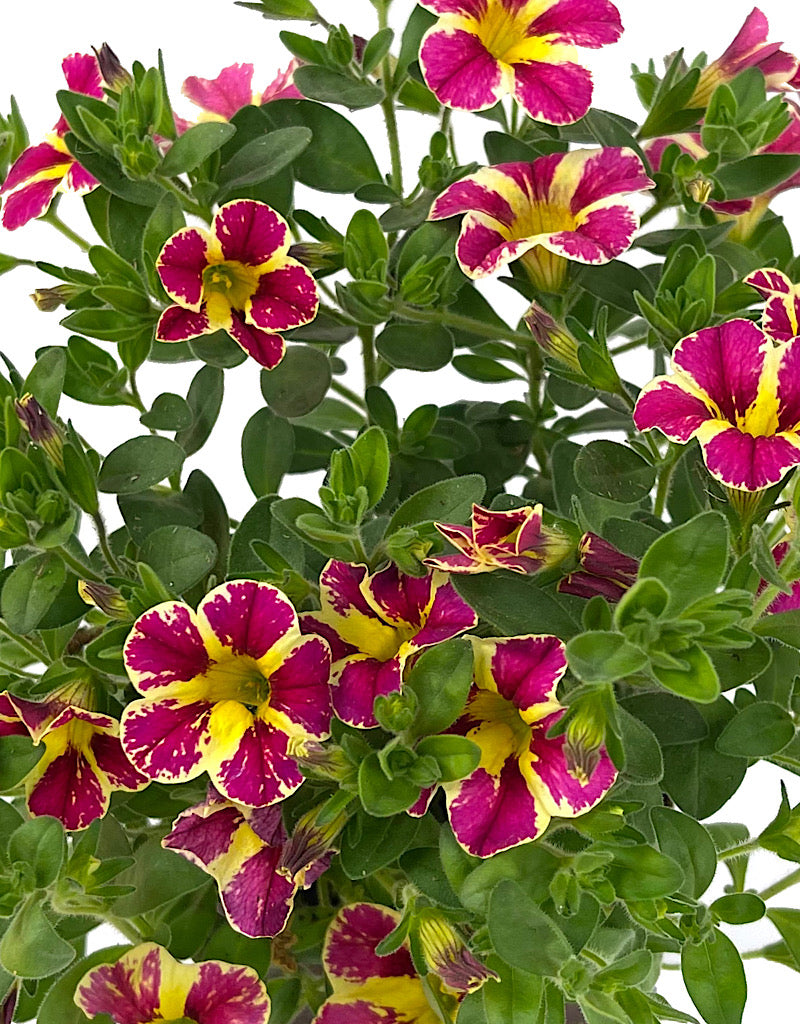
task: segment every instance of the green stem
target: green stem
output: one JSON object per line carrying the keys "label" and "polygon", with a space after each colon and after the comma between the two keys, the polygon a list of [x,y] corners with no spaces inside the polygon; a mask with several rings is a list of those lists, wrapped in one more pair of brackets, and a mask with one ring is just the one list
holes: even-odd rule
{"label": "green stem", "polygon": [[757,895],[765,902],[773,896],[777,895],[800,881],[800,867],[758,893]]}
{"label": "green stem", "polygon": [[158,183],[174,195],[180,202],[183,209],[201,218],[208,224],[211,219],[209,210],[191,198],[186,192],[167,177],[162,175],[157,176]]}
{"label": "green stem", "polygon": [[66,238],[77,246],[86,253],[92,245],[60,219],[54,208],[51,207],[43,216],[38,219],[49,224],[62,234]]}
{"label": "green stem", "polygon": [[103,577],[99,575],[88,565],[73,556],[62,546],[57,546],[52,549],[79,577],[95,582],[104,582]]}
{"label": "green stem", "polygon": [[362,327],[359,333],[362,344],[362,352],[364,376],[364,384],[365,392],[368,387],[374,386],[377,382],[374,342],[374,330],[370,327]]}
{"label": "green stem", "polygon": [[609,350],[610,355],[614,356],[620,354],[636,349],[647,343],[647,337],[636,339],[634,339]]}
{"label": "green stem", "polygon": [[49,665],[52,661],[46,651],[25,638],[16,634],[0,619],[0,633],[6,636],[29,654],[37,662],[42,662]]}
{"label": "green stem", "polygon": [[104,520],[101,513],[99,511],[92,517],[98,537],[100,547],[104,558],[111,571],[116,575],[122,575],[122,571],[109,545],[108,536]]}
{"label": "green stem", "polygon": [[640,228],[643,227],[659,214],[670,207],[672,204],[668,201],[658,201],[640,217]]}
{"label": "green stem", "polygon": [[718,854],[718,861],[724,861],[739,857],[748,855],[761,849],[757,840],[751,840],[751,841],[724,851]]}
{"label": "green stem", "polygon": [[142,413],[147,412],[147,408],[143,401],[137,385],[135,370],[130,369],[128,373],[128,382],[132,399],[136,409]]}
{"label": "green stem", "polygon": [[490,324],[444,310],[437,311],[420,309],[400,302],[395,309],[396,316],[419,323],[431,323],[456,328],[491,340],[510,341],[525,346],[532,346],[532,335],[508,327],[504,329]]}
{"label": "green stem", "polygon": [[[389,54],[383,59],[381,74],[383,86],[387,94],[381,104],[389,145],[391,165],[391,176],[390,185],[398,195],[403,195],[403,180],[402,163],[394,97],[392,87],[392,69]],[[388,28],[388,10],[390,0],[383,0],[377,6],[379,31]]]}
{"label": "green stem", "polygon": [[0,670],[32,680],[38,680],[39,676],[36,674],[28,672],[11,663],[0,660]]}
{"label": "green stem", "polygon": [[331,390],[339,394],[353,404],[358,407],[359,411],[365,410],[365,403],[362,397],[345,385],[335,379],[330,383]]}
{"label": "green stem", "polygon": [[682,449],[676,449],[663,463],[660,469],[653,513],[655,517],[661,518],[664,513],[669,492],[669,488],[672,476]]}

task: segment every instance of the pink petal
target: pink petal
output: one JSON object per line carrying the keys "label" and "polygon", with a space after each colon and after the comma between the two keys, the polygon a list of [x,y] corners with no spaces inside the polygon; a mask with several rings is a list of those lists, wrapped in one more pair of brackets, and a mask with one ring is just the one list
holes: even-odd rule
{"label": "pink petal", "polygon": [[486,9],[486,0],[420,0],[420,6],[436,14],[442,15],[447,14],[458,14],[479,19]]}
{"label": "pink petal", "polygon": [[557,684],[566,671],[567,665],[564,643],[556,637],[548,635],[533,636],[491,640],[473,640],[477,659],[488,659],[490,673],[500,695],[523,711],[554,701]]}
{"label": "pink petal", "polygon": [[585,208],[611,197],[654,188],[654,183],[647,175],[639,156],[625,148],[607,147],[599,150],[587,150],[574,152],[565,156],[565,167],[569,166],[579,176],[570,203],[571,211],[577,216]]}
{"label": "pink petal", "polygon": [[279,99],[303,99],[302,94],[293,83],[293,76],[296,69],[301,65],[297,59],[291,61],[286,70],[278,73],[276,77],[266,88],[262,94],[260,100],[261,105]]}
{"label": "pink petal", "polygon": [[545,248],[574,261],[589,264],[602,264],[614,259],[629,248],[639,224],[638,219],[627,206],[617,205],[594,210],[588,214],[584,214],[575,230],[558,232],[551,235],[545,244]]}
{"label": "pink petal", "polygon": [[246,655],[258,661],[288,637],[299,636],[297,615],[291,602],[272,585],[248,580],[236,580],[221,585],[210,591],[198,606],[197,615],[202,628],[205,623],[222,646],[235,655]]}
{"label": "pink petal", "polygon": [[568,771],[563,749],[566,739],[563,735],[549,739],[546,733],[562,712],[544,718],[534,729],[531,742],[531,752],[534,756],[532,768],[540,784],[537,790],[547,811],[553,816],[568,817],[578,816],[597,804],[608,791],[616,780],[617,772],[605,749],[601,748],[599,762],[585,786]]}
{"label": "pink petal", "polygon": [[657,427],[672,440],[684,443],[689,440],[702,425],[706,421],[713,418],[712,412],[701,399],[685,390],[677,378],[661,377],[651,382],[641,393],[636,405],[633,416],[636,429],[642,431]]}
{"label": "pink petal", "polygon": [[263,203],[246,199],[239,199],[230,202],[221,207],[214,219],[212,230],[221,246],[224,260],[235,260],[250,266],[257,266],[277,255],[287,253],[290,242],[289,228],[284,219],[270,207]]}
{"label": "pink petal", "polygon": [[48,180],[57,184],[73,161],[73,156],[46,142],[25,149],[19,156],[11,167],[0,189],[0,194],[12,191],[32,179],[46,175]]}
{"label": "pink petal", "polygon": [[74,1000],[88,1017],[92,1018],[101,1013],[108,1013],[116,1024],[140,1024],[158,1019],[158,1009],[161,1001],[162,957],[172,959],[166,951],[152,943],[145,943],[124,954],[116,964],[104,964],[90,970],[78,984]]}
{"label": "pink petal", "polygon": [[305,634],[315,634],[321,636],[327,643],[331,651],[331,662],[336,662],[358,652],[358,648],[344,641],[339,634],[331,624],[322,620],[315,612],[304,612],[299,615],[301,631]]}
{"label": "pink petal", "polygon": [[152,608],[137,619],[125,643],[124,658],[129,676],[139,692],[144,693],[157,688],[168,688],[179,682],[187,682],[205,673],[211,664],[194,612],[185,604],[178,602],[166,602]]}
{"label": "pink petal", "polygon": [[156,340],[163,342],[181,342],[212,332],[207,315],[205,311],[194,312],[177,305],[167,307],[161,315],[156,328]]}
{"label": "pink petal", "polygon": [[64,179],[64,188],[79,194],[84,194],[92,190],[99,185],[98,181],[76,161],[73,161]]}
{"label": "pink petal", "polygon": [[191,76],[184,81],[181,91],[190,101],[205,110],[216,114],[229,121],[239,109],[252,103],[253,99],[252,80],[253,64],[232,64],[223,69],[215,79],[207,79]]}
{"label": "pink petal", "polygon": [[220,887],[221,900],[229,921],[236,930],[251,937],[270,937],[278,935],[284,928],[292,909],[297,886],[285,872],[278,870],[282,851],[280,847],[265,847],[239,865],[237,870],[229,872],[230,876]]}
{"label": "pink petal", "polygon": [[714,327],[705,328],[681,340],[673,351],[672,362],[676,368],[688,374],[701,390],[705,392],[721,411],[724,419],[734,423],[756,399],[766,351],[771,344],[762,331],[749,320],[735,319]]}
{"label": "pink petal", "polygon": [[119,737],[101,732],[95,732],[91,742],[91,751],[97,764],[98,770],[104,774],[110,786],[114,790],[120,789],[130,791],[136,791],[144,787],[149,783],[149,779],[137,771],[127,758],[122,747]]}
{"label": "pink petal", "polygon": [[464,219],[460,235],[456,244],[456,256],[461,268],[467,276],[476,279],[496,273],[508,263],[528,252],[536,243],[526,239],[508,241],[498,228],[493,220],[479,213],[468,213]]}
{"label": "pink petal", "polygon": [[4,199],[2,210],[2,225],[8,230],[15,230],[45,213],[57,192],[60,181],[57,177],[40,181],[36,181],[19,189]]}
{"label": "pink petal", "polygon": [[378,956],[375,952],[376,946],[398,926],[401,915],[385,907],[367,903],[360,903],[344,907],[333,920],[327,933],[323,949],[323,964],[329,978],[356,985],[374,978],[417,978],[409,951],[403,946],[386,956]]}
{"label": "pink petal", "polygon": [[232,310],[231,325],[228,329],[229,336],[251,357],[260,365],[267,369],[274,369],[282,360],[285,350],[285,342],[280,334],[264,331],[247,323],[238,312]]}
{"label": "pink petal", "polygon": [[307,637],[298,643],[286,658],[281,666],[271,673],[269,682],[271,690],[270,701],[271,708],[286,715],[290,720],[302,726],[309,735],[319,739],[326,737],[330,731],[331,709],[329,682],[331,657],[328,645],[319,637]]}
{"label": "pink petal", "polygon": [[188,809],[179,815],[174,822],[171,830],[162,841],[162,846],[180,853],[193,863],[204,869],[208,869],[214,861],[224,856],[230,848],[236,832],[245,821],[242,811],[232,804],[222,803],[215,806],[204,803]]}
{"label": "pink petal", "polygon": [[29,777],[26,787],[28,808],[33,816],[48,815],[59,819],[68,831],[80,830],[88,827],[94,820],[103,816],[108,808],[110,789],[106,780],[87,757],[82,749],[68,744],[63,751],[51,759],[47,750]]}
{"label": "pink petal", "polygon": [[778,387],[777,391],[779,404],[778,417],[780,431],[795,431],[800,425],[800,338],[795,338],[793,329],[792,336],[780,349],[780,361],[777,372],[778,378]]}
{"label": "pink petal", "polygon": [[331,688],[332,706],[337,717],[342,721],[356,728],[374,728],[378,724],[373,713],[375,696],[401,691],[402,675],[399,660],[395,658],[384,662],[363,654],[356,654],[346,659],[344,664],[334,666]]}
{"label": "pink petal", "polygon": [[270,1001],[263,983],[252,968],[214,961],[206,961],[196,966],[197,976],[186,995],[185,1014],[189,1019],[205,1024],[267,1024],[270,1014]]}
{"label": "pink petal", "polygon": [[362,586],[362,590],[368,598],[370,606],[374,608],[384,620],[395,626],[412,626],[418,628],[422,626],[426,620],[426,613],[435,589],[433,572],[421,578],[413,577],[399,571],[393,563],[384,569],[369,576]]}
{"label": "pink petal", "polygon": [[215,705],[206,701],[188,703],[166,697],[162,700],[141,700],[130,703],[123,711],[121,722],[121,742],[126,755],[136,769],[149,778],[163,782],[182,782],[196,777],[205,770],[205,760],[209,742],[208,723]]}
{"label": "pink petal", "polygon": [[[795,435],[753,436],[741,432],[733,426],[715,435],[709,442],[701,442],[708,471],[718,480],[730,487],[748,491],[757,491],[779,482],[791,467],[800,464],[800,442]],[[796,438],[794,444],[790,437]]]}
{"label": "pink petal", "polygon": [[252,807],[267,806],[276,803],[290,795],[303,783],[303,778],[294,759],[287,754],[289,736],[278,727],[255,717],[250,726],[243,731],[237,747],[232,754],[209,772],[220,792],[230,800]]}
{"label": "pink petal", "polygon": [[492,107],[508,91],[500,63],[484,46],[477,34],[462,29],[435,25],[423,38],[419,56],[420,66],[427,85],[441,102],[457,109],[477,111]]}
{"label": "pink petal", "polygon": [[249,318],[257,327],[272,333],[290,329],[306,324],[313,320],[317,313],[319,302],[316,283],[312,275],[300,264],[287,258],[284,265],[262,275],[248,310]]}
{"label": "pink petal", "polygon": [[800,295],[793,295],[785,296],[773,294],[767,300],[762,320],[762,329],[772,338],[778,341],[787,341],[798,335],[798,317],[800,317]]}
{"label": "pink petal", "polygon": [[528,35],[533,36],[554,35],[557,42],[564,42],[579,46],[595,48],[617,41],[623,30],[618,9],[608,0],[561,0],[552,4],[533,21],[528,30]]}
{"label": "pink petal", "polygon": [[773,268],[762,268],[749,274],[744,278],[742,283],[749,285],[757,290],[763,297],[767,299],[776,294],[781,295],[788,295],[792,293],[793,287],[792,283],[788,276],[781,271]]}
{"label": "pink petal", "polygon": [[173,234],[163,247],[157,260],[156,267],[162,283],[169,296],[182,307],[198,312],[201,306],[203,295],[203,273],[208,265],[208,254],[209,238],[204,231],[194,228],[184,228]]}
{"label": "pink petal", "polygon": [[571,124],[583,117],[590,108],[593,90],[591,73],[581,66],[570,62],[556,63],[531,61],[514,64],[514,96],[532,119],[556,125]]}
{"label": "pink petal", "polygon": [[101,74],[96,57],[92,54],[85,54],[73,53],[62,60],[62,68],[69,91],[82,93],[98,99],[104,99]]}

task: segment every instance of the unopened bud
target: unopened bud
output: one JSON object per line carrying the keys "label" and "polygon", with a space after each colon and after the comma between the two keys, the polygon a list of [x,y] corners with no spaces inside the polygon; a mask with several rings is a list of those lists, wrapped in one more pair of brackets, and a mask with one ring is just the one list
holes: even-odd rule
{"label": "unopened bud", "polygon": [[685,190],[692,200],[701,205],[705,205],[709,200],[714,187],[714,183],[701,175],[697,176],[685,182]]}
{"label": "unopened bud", "polygon": [[488,979],[499,980],[497,974],[478,961],[444,915],[434,909],[425,909],[419,912],[416,923],[418,937],[424,958],[429,967],[449,989],[459,993],[476,992]]}
{"label": "unopened bud", "polygon": [[329,242],[299,242],[290,247],[288,255],[302,264],[311,271],[330,269],[337,267],[337,257],[341,257],[342,251],[341,247]]}
{"label": "unopened bud", "polygon": [[342,783],[353,775],[354,767],[340,746],[329,743],[324,745],[313,740],[294,741],[290,738],[288,754],[296,760],[298,766],[305,776]]}
{"label": "unopened bud", "polygon": [[60,430],[40,403],[31,394],[27,394],[15,402],[15,411],[23,426],[29,434],[31,441],[44,450],[55,465],[60,469],[64,469],[63,456],[63,438]]}
{"label": "unopened bud", "polygon": [[114,52],[107,43],[103,43],[99,51],[93,47],[98,63],[102,78],[108,88],[116,92],[120,91],[124,86],[132,84],[133,79],[130,73],[124,68]]}
{"label": "unopened bud", "polygon": [[410,727],[416,715],[418,708],[418,702],[414,691],[409,689],[404,692],[392,692],[388,694],[375,696],[373,711],[378,724],[388,732],[393,733],[401,733]]}
{"label": "unopened bud", "polygon": [[587,785],[599,763],[603,743],[605,738],[606,716],[600,698],[589,696],[583,698],[578,706],[571,715],[566,731],[565,743],[563,749],[568,771],[582,786]]}
{"label": "unopened bud", "polygon": [[30,297],[41,312],[52,312],[59,308],[79,293],[80,289],[73,285],[65,285],[55,286],[57,287],[36,289]]}
{"label": "unopened bud", "polygon": [[109,585],[93,581],[79,580],[77,586],[79,594],[83,601],[98,608],[109,617],[124,621],[130,619],[131,615],[126,601],[118,589]]}
{"label": "unopened bud", "polygon": [[[320,812],[325,805],[320,805],[303,815],[296,824],[292,835],[283,848],[278,867],[286,871],[296,884],[303,885],[306,880],[306,874],[319,865],[321,861],[334,851],[334,843],[347,822],[348,815],[346,810],[342,810],[330,820],[320,824]],[[317,871],[315,877],[321,872]]]}
{"label": "unopened bud", "polygon": [[13,1021],[21,982],[15,980],[11,985],[11,987],[0,1005],[0,1024],[9,1024]]}
{"label": "unopened bud", "polygon": [[559,323],[544,307],[534,301],[523,316],[536,342],[548,356],[565,364],[578,373],[584,374],[578,358],[578,341],[568,330],[565,325]]}

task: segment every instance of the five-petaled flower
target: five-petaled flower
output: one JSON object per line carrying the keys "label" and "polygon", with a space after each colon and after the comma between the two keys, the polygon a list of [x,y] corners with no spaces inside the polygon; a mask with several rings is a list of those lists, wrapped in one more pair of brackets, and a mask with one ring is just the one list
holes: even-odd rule
{"label": "five-petaled flower", "polygon": [[200,603],[196,613],[186,604],[174,600],[155,606],[137,619],[125,643],[124,656],[129,677],[144,698],[125,707],[121,724],[123,746],[132,763],[149,778],[163,782],[183,782],[207,771],[216,788],[229,799],[251,807],[266,806],[284,799],[301,785],[303,777],[290,753],[294,744],[327,737],[331,716],[329,694],[330,651],[321,637],[302,637],[291,601],[270,584],[238,579],[211,590]]}
{"label": "five-petaled flower", "polygon": [[108,1015],[115,1024],[150,1024],[157,1021],[189,1020],[198,1024],[267,1024],[270,1014],[270,1001],[264,984],[253,968],[212,960],[191,964],[184,964],[174,959],[166,949],[152,942],[146,942],[129,950],[114,963],[95,966],[79,980],[73,1000],[88,1018],[93,1018],[99,1014]]}
{"label": "five-petaled flower", "polygon": [[477,574],[505,568],[518,573],[531,573],[556,564],[565,558],[575,545],[559,528],[543,526],[543,506],[539,504],[506,511],[492,511],[473,503],[470,527],[454,524],[434,523],[437,529],[459,552],[434,556],[423,559],[425,565],[448,572],[460,574]]}
{"label": "five-petaled flower", "polygon": [[[429,973],[423,981],[414,967],[407,938],[394,952],[379,957],[375,948],[400,924],[400,915],[387,907],[366,903],[344,906],[330,924],[323,948],[323,965],[333,993],[323,1004],[312,1024],[442,1024],[442,1011],[450,1021],[455,1021],[458,1004],[467,989],[453,989],[435,973]],[[438,1007],[434,1008],[426,991],[426,986]],[[492,975],[485,972],[484,981]],[[460,974],[450,980],[461,980]]]}
{"label": "five-petaled flower", "polygon": [[274,81],[269,84],[263,92],[254,92],[252,82],[254,67],[251,63],[234,64],[224,68],[215,79],[191,76],[184,81],[181,91],[184,96],[201,108],[200,121],[229,121],[240,108],[250,105],[259,106],[277,99],[301,99],[302,95],[292,81],[294,73],[300,62],[293,59],[285,71],[279,72]]}
{"label": "five-petaled flower", "polygon": [[670,440],[683,443],[697,437],[710,475],[736,491],[754,492],[778,483],[800,460],[800,339],[777,343],[750,320],[734,319],[718,326],[706,328],[681,340],[672,353],[673,373],[655,378],[641,392],[632,417],[638,430],[660,429]]}
{"label": "five-petaled flower", "polygon": [[800,333],[800,285],[794,284],[788,276],[775,268],[762,268],[747,275],[742,281],[758,291],[766,300],[761,326],[769,336],[778,341],[787,341]]}
{"label": "five-petaled flower", "polygon": [[474,653],[474,680],[463,714],[450,730],[467,736],[481,748],[480,765],[465,779],[444,785],[451,827],[458,842],[472,855],[486,858],[500,851],[533,840],[542,834],[552,817],[575,817],[589,810],[606,794],[616,778],[616,770],[603,747],[590,779],[571,771],[564,749],[565,736],[548,737],[547,732],[564,713],[554,694],[567,666],[564,643],[552,635],[532,635],[519,637],[482,639],[471,637]]}
{"label": "five-petaled flower", "polygon": [[182,228],[166,242],[157,260],[157,272],[166,291],[176,304],[166,308],[157,325],[156,338],[163,342],[179,342],[219,330],[225,330],[249,356],[270,370],[283,358],[285,342],[278,332],[301,326],[314,319],[319,305],[315,280],[303,265],[287,255],[290,243],[289,227],[281,216],[267,205],[253,200],[234,200],[221,207],[214,218],[210,231],[195,227]]}
{"label": "five-petaled flower", "polygon": [[589,599],[596,595],[602,596],[610,602],[617,602],[632,585],[636,581],[639,565],[636,559],[620,551],[608,541],[592,532],[586,532],[582,536],[578,546],[579,565],[558,583],[558,591]]}
{"label": "five-petaled flower", "polygon": [[[63,139],[70,128],[63,114],[44,142],[25,149],[11,167],[0,189],[0,195],[4,195],[1,224],[8,230],[14,230],[45,213],[58,193],[67,192],[84,194],[97,187],[98,181],[77,162],[69,151]],[[61,64],[69,90],[104,100],[100,69],[94,54],[75,54],[68,55]]]}
{"label": "five-petaled flower", "polygon": [[553,124],[571,124],[585,115],[592,102],[592,78],[589,71],[577,63],[577,46],[597,48],[616,41],[623,31],[618,10],[609,0],[421,0],[421,5],[439,16],[439,20],[423,37],[419,59],[425,82],[443,104],[459,109],[477,111],[492,107],[505,95],[511,93],[532,119]]}
{"label": "five-petaled flower", "polygon": [[393,565],[370,575],[366,566],[331,559],[320,576],[320,610],[302,614],[301,623],[304,633],[319,633],[330,644],[332,656],[331,689],[333,709],[340,720],[358,728],[371,728],[378,725],[372,710],[376,696],[401,691],[405,662],[422,649],[450,639],[475,626],[478,618],[473,611],[458,595],[445,573],[435,571],[420,579],[401,572]]}
{"label": "five-petaled flower", "polygon": [[325,871],[329,863],[332,844],[313,848],[306,844],[298,857],[292,854],[299,844],[287,838],[279,804],[261,808],[249,808],[227,800],[211,787],[206,800],[180,814],[162,843],[165,848],[178,852],[212,876],[217,883],[223,908],[230,924],[236,930],[250,937],[275,936],[283,930],[291,912],[295,895],[299,888],[307,888]]}
{"label": "five-petaled flower", "polygon": [[738,33],[723,54],[702,70],[697,86],[687,105],[692,108],[706,106],[716,86],[729,81],[746,69],[757,66],[764,74],[768,88],[779,89],[794,87],[794,80],[798,73],[798,58],[780,49],[782,43],[768,43],[769,26],[766,16],[757,8],[753,8]]}
{"label": "five-petaled flower", "polygon": [[520,259],[534,284],[540,291],[559,292],[565,283],[569,260],[583,264],[605,264],[628,249],[640,222],[631,207],[620,200],[623,195],[655,187],[638,156],[629,149],[611,148],[585,149],[539,157],[530,163],[509,163],[483,168],[451,185],[436,200],[429,216],[432,221],[466,213],[456,246],[456,256],[463,272],[474,280],[494,274],[516,259]]}
{"label": "five-petaled flower", "polygon": [[11,735],[26,735],[45,748],[39,760],[24,779],[28,809],[32,816],[48,815],[59,819],[68,831],[82,830],[106,813],[112,790],[138,791],[151,781],[138,772],[125,756],[119,740],[119,723],[113,718],[82,706],[89,702],[85,687],[70,685],[54,692],[45,701],[31,701],[7,692],[0,694],[0,737]]}

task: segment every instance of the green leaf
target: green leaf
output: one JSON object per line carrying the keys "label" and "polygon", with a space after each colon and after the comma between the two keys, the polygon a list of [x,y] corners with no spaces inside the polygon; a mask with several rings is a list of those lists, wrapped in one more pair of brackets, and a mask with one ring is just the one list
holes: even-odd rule
{"label": "green leaf", "polygon": [[585,682],[615,681],[641,671],[648,663],[647,654],[619,633],[600,631],[590,631],[573,638],[567,645],[567,657],[570,669],[577,677]]}
{"label": "green leaf", "polygon": [[592,493],[608,499],[629,503],[639,502],[649,494],[656,480],[656,469],[628,446],[605,440],[590,441],[579,453],[574,464],[575,478],[579,485]]}
{"label": "green leaf", "polygon": [[54,417],[57,413],[60,397],[64,386],[67,358],[65,350],[59,347],[53,347],[46,350],[40,355],[22,386],[22,393],[32,393],[49,414]]}
{"label": "green leaf", "polygon": [[719,737],[716,746],[720,753],[742,757],[763,758],[776,753],[788,744],[795,735],[794,721],[789,712],[775,703],[768,701],[759,701],[742,708],[738,713],[727,725]]}
{"label": "green leaf", "polygon": [[693,818],[674,809],[665,807],[654,807],[651,811],[651,817],[660,850],[679,864],[684,874],[683,892],[690,897],[699,898],[710,885],[716,871],[717,861],[716,850],[712,840],[705,828]]}
{"label": "green leaf", "polygon": [[342,104],[352,110],[361,109],[375,105],[381,102],[385,96],[385,90],[378,84],[359,80],[344,72],[333,68],[311,65],[298,67],[294,74],[295,83],[304,96],[321,102]]}
{"label": "green leaf", "polygon": [[508,573],[488,573],[459,576],[453,580],[458,592],[479,615],[497,628],[504,637],[534,633],[553,633],[567,640],[581,631],[579,623],[570,610],[580,599],[569,600],[569,595],[556,595],[542,588],[534,577]]}
{"label": "green leaf", "polygon": [[717,918],[729,924],[738,925],[754,923],[762,919],[766,913],[766,906],[762,898],[751,892],[741,892],[724,895],[711,903],[710,908]]}
{"label": "green leaf", "polygon": [[795,969],[800,970],[800,910],[792,908],[773,908],[767,910],[766,915],[775,926],[784,940],[794,962]]}
{"label": "green leaf", "polygon": [[714,592],[723,579],[728,559],[728,528],[724,516],[718,512],[705,512],[665,534],[654,542],[642,559],[639,572],[640,578],[654,577],[662,582],[671,595],[667,613],[676,613],[700,598]]}
{"label": "green leaf", "polygon": [[128,918],[154,910],[182,896],[187,895],[207,883],[208,877],[201,869],[174,852],[162,848],[159,836],[153,836],[135,849],[135,863],[116,876],[115,883],[121,886],[131,886],[134,890],[119,898],[115,904],[115,912],[123,918]]}
{"label": "green leaf", "polygon": [[371,816],[379,818],[391,817],[405,811],[415,803],[420,795],[420,787],[401,776],[396,776],[392,779],[387,778],[381,766],[377,752],[373,751],[360,763],[358,775],[358,792],[365,811]]}
{"label": "green leaf", "polygon": [[180,396],[176,394],[165,392],[155,398],[149,411],[140,416],[140,422],[148,428],[158,430],[181,430],[190,426],[193,419],[192,413],[186,401]]}
{"label": "green leaf", "polygon": [[557,926],[525,892],[516,882],[507,879],[500,882],[491,893],[487,923],[492,944],[498,955],[509,965],[534,974],[545,976],[557,976],[560,968],[573,954],[569,942]]}
{"label": "green leaf", "polygon": [[41,553],[17,565],[5,580],[0,598],[0,612],[8,627],[15,633],[24,635],[34,630],[43,619],[66,582],[66,569],[62,560],[54,553]]}
{"label": "green leaf", "polygon": [[274,370],[261,370],[260,378],[262,395],[269,406],[277,415],[291,419],[306,415],[319,406],[326,394],[331,382],[331,371],[330,360],[323,351],[312,346],[292,345],[287,350],[282,360]]}
{"label": "green leaf", "polygon": [[411,882],[438,905],[443,907],[457,909],[462,907],[459,899],[443,872],[438,850],[433,848],[411,849],[400,858],[400,866]]}
{"label": "green leaf", "polygon": [[652,784],[660,781],[664,770],[662,754],[657,738],[646,725],[623,708],[619,707],[616,712],[620,738],[625,758],[623,774],[628,781],[638,785]]}
{"label": "green leaf", "polygon": [[681,968],[687,990],[695,1006],[708,1024],[741,1024],[747,993],[745,974],[740,955],[731,940],[716,927],[711,936],[698,944],[687,942],[682,949]]}
{"label": "green leaf", "polygon": [[627,847],[609,847],[608,851],[613,854],[613,860],[607,869],[607,875],[619,897],[626,900],[642,900],[657,899],[672,895],[680,891],[684,882],[684,873],[680,865],[673,859],[646,845]]}
{"label": "green leaf", "polygon": [[714,178],[724,190],[726,200],[744,199],[767,192],[775,186],[787,180],[800,168],[800,156],[794,154],[766,153],[751,156],[721,166],[714,174]]}
{"label": "green leaf", "polygon": [[278,491],[281,480],[290,467],[294,448],[294,435],[292,426],[287,420],[274,414],[270,409],[264,408],[257,411],[250,419],[244,429],[241,441],[242,463],[247,481],[256,497],[261,497]]}
{"label": "green leaf", "polygon": [[312,132],[307,127],[289,127],[275,130],[248,142],[238,150],[233,155],[222,167],[218,176],[218,183],[224,193],[230,193],[244,186],[257,184],[269,179],[291,164],[312,142]]}
{"label": "green leaf", "polygon": [[[545,982],[542,978],[506,964],[499,957],[493,956],[486,964],[499,975],[499,980],[487,982],[475,996],[482,997],[484,1013],[476,1019],[476,1024],[542,1024],[542,1019],[539,1012],[544,993]],[[461,1012],[457,1020],[461,1023]]]}
{"label": "green leaf", "polygon": [[159,170],[163,176],[172,177],[194,170],[210,156],[217,151],[235,134],[236,127],[228,122],[209,121],[194,125],[176,139],[166,154]]}
{"label": "green leaf", "polygon": [[348,823],[342,837],[340,857],[342,869],[349,879],[360,880],[390,864],[411,847],[420,825],[420,821],[404,813],[390,818],[376,818],[359,811]]}
{"label": "green leaf", "polygon": [[0,738],[0,794],[15,788],[36,765],[44,752],[44,745],[35,745],[29,736],[8,735]]}
{"label": "green leaf", "polygon": [[465,737],[455,735],[427,736],[416,745],[415,752],[420,757],[432,756],[437,762],[441,772],[440,781],[444,783],[458,780],[466,777],[478,767],[481,755],[479,746]]}
{"label": "green leaf", "polygon": [[646,724],[657,737],[662,747],[678,744],[685,744],[703,740],[708,734],[709,730],[703,717],[693,704],[673,694],[660,692],[652,692],[633,695],[620,700],[620,705]]}
{"label": "green leaf", "polygon": [[418,491],[403,502],[394,513],[386,529],[386,535],[389,536],[401,527],[436,521],[448,523],[461,523],[469,520],[473,504],[481,501],[485,492],[485,482],[482,476],[475,474],[440,481]]}
{"label": "green leaf", "polygon": [[58,934],[35,897],[31,897],[17,913],[0,941],[0,963],[4,969],[21,978],[35,979],[48,977],[62,970],[70,964],[75,957],[75,949]]}
{"label": "green leaf", "polygon": [[461,639],[452,639],[421,652],[415,660],[404,682],[404,686],[413,691],[418,699],[418,708],[411,728],[414,736],[435,735],[445,730],[458,718],[465,706],[472,680],[473,657],[470,645]]}
{"label": "green leaf", "polygon": [[468,354],[456,356],[452,361],[453,367],[464,376],[471,380],[490,383],[524,379],[521,373],[496,360],[485,356]]}
{"label": "green leaf", "polygon": [[366,488],[368,500],[368,508],[372,508],[380,501],[387,487],[390,467],[390,458],[387,439],[380,427],[371,426],[356,438],[349,450],[356,472],[357,486],[361,483]]}
{"label": "green leaf", "polygon": [[183,593],[208,575],[216,561],[218,553],[217,545],[211,538],[187,526],[167,525],[157,529],[148,535],[141,547],[139,554],[140,560],[149,564],[168,588],[178,594]]}
{"label": "green leaf", "polygon": [[203,366],[192,379],[186,399],[193,416],[192,425],[176,433],[175,439],[188,457],[201,449],[208,439],[219,415],[224,394],[224,375],[222,370],[215,366]]}
{"label": "green leaf", "polygon": [[34,885],[38,888],[48,888],[58,877],[67,852],[66,836],[62,823],[54,817],[40,816],[27,821],[13,832],[8,845],[8,857],[12,863],[18,861],[22,862],[32,869]]}
{"label": "green leaf", "polygon": [[700,703],[713,703],[720,694],[720,681],[713,663],[707,652],[697,644],[692,644],[687,648],[676,655],[687,666],[683,668],[669,668],[654,664],[650,667],[657,680],[667,689],[681,696]]}
{"label": "green leaf", "polygon": [[376,339],[376,348],[379,355],[391,366],[398,368],[406,368],[422,371],[435,371],[447,365],[451,360],[454,346],[452,333],[445,327],[438,325],[414,325],[398,323],[390,323]]}
{"label": "green leaf", "polygon": [[294,162],[293,170],[297,180],[310,187],[324,192],[351,193],[364,184],[381,180],[381,174],[366,140],[348,119],[326,106],[307,100],[276,100],[260,108],[264,117],[273,128],[304,126],[310,129],[313,135],[310,145]]}
{"label": "green leaf", "polygon": [[161,436],[145,435],[127,440],[109,453],[103,461],[98,476],[98,489],[107,493],[128,494],[141,492],[179,471],[187,454],[179,444]]}

